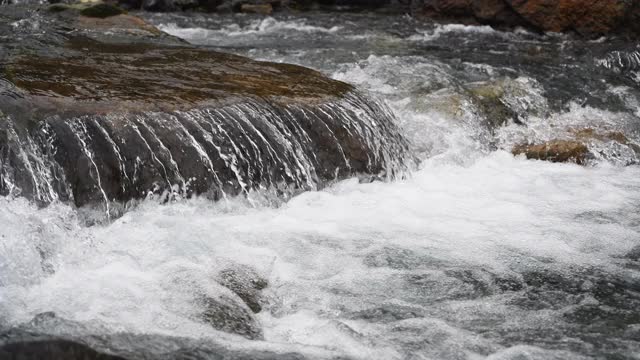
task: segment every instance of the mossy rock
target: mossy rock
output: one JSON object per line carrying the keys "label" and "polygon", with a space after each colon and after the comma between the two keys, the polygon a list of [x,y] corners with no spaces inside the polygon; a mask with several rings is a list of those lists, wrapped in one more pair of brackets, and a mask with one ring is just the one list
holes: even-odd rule
{"label": "mossy rock", "polygon": [[469,88],[469,92],[474,102],[486,116],[486,124],[491,131],[506,124],[511,119],[519,123],[518,114],[508,106],[503,99],[505,92],[506,81],[499,81],[498,82],[486,84]]}

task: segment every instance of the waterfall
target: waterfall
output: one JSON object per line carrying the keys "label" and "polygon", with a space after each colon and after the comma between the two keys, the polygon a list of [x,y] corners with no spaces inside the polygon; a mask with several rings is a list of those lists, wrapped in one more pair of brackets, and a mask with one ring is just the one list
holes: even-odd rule
{"label": "waterfall", "polygon": [[385,179],[391,179],[403,173],[407,166],[407,144],[394,123],[393,115],[385,105],[353,91],[340,100],[311,105],[295,103],[283,104],[252,98],[219,106],[167,112],[119,112],[63,117],[59,115],[48,116],[34,123],[4,114],[0,131],[0,193],[4,195],[24,195],[44,205],[57,200],[72,201],[79,206],[100,203],[107,216],[111,214],[110,203],[145,198],[155,198],[165,201],[204,193],[216,200],[241,194],[250,198],[253,191],[270,190],[285,198],[299,191],[319,189],[326,182],[360,174],[369,174]]}

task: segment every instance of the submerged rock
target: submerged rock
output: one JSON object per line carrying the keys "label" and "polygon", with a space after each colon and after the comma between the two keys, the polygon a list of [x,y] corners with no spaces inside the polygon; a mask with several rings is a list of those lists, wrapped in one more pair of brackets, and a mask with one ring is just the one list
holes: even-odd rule
{"label": "submerged rock", "polygon": [[232,299],[225,296],[221,296],[217,298],[205,297],[200,300],[200,305],[203,309],[202,316],[203,320],[217,330],[239,335],[251,340],[258,340],[263,339],[263,334],[260,326],[250,310]]}
{"label": "submerged rock", "polygon": [[[38,12],[40,30],[45,36],[34,36],[30,27],[20,29],[23,42],[1,39],[0,80],[0,194],[23,195],[45,204],[54,200],[72,201],[78,206],[98,204],[109,214],[111,203],[152,196],[164,199],[204,194],[216,199],[263,190],[286,196],[297,191],[315,189],[330,181],[363,173],[392,177],[403,171],[407,144],[395,125],[387,108],[361,94],[348,84],[330,79],[315,71],[295,65],[260,62],[189,45],[154,28],[136,17],[121,15],[100,19],[64,12]],[[0,17],[0,30],[11,27],[10,23],[33,16],[37,8],[6,6],[7,14]]]}
{"label": "submerged rock", "polygon": [[253,269],[247,266],[241,265],[238,265],[224,269],[217,275],[217,282],[230,290],[243,300],[254,313],[258,313],[262,310],[261,301],[261,296],[260,291],[264,289],[268,286],[268,282]]}

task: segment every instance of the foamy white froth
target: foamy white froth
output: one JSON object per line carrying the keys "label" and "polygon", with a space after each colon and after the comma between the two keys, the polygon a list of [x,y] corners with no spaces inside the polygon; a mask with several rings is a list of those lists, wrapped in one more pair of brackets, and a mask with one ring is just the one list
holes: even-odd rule
{"label": "foamy white froth", "polygon": [[[216,203],[198,198],[162,206],[146,201],[106,226],[82,227],[75,210],[57,203],[41,210],[21,199],[1,199],[0,231],[0,323],[17,324],[42,311],[56,311],[61,317],[103,324],[107,331],[121,330],[201,338],[222,338],[230,346],[295,350],[321,357],[340,355],[362,359],[583,359],[597,348],[584,338],[611,341],[609,350],[632,356],[639,346],[630,339],[639,332],[637,325],[621,325],[626,338],[617,340],[610,327],[598,328],[598,321],[617,312],[606,302],[623,293],[633,299],[640,277],[628,258],[640,245],[640,167],[620,166],[637,154],[608,153],[614,146],[608,142],[591,143],[601,156],[590,167],[527,160],[507,152],[513,144],[569,138],[571,130],[592,127],[604,131],[627,131],[630,141],[637,141],[637,101],[631,88],[610,88],[630,112],[603,110],[573,102],[560,111],[550,111],[551,98],[539,81],[512,68],[465,61],[444,63],[426,54],[401,56],[361,53],[357,62],[313,62],[314,51],[267,49],[261,52],[278,61],[321,64],[321,71],[375,93],[389,105],[422,164],[409,178],[388,182],[361,183],[352,178],[322,190],[300,194],[278,207],[249,203],[242,197]],[[198,319],[197,292],[215,297],[230,292],[211,280],[216,272],[231,263],[248,264],[269,280],[264,309],[257,315],[266,339],[256,343],[215,331]],[[246,27],[202,30],[167,26],[162,29],[202,44],[226,46],[238,40],[250,39],[273,30],[275,34],[291,34],[292,25],[277,24],[268,18]],[[483,125],[487,119],[468,91],[485,81],[509,89],[500,101],[520,117],[521,126],[510,119],[498,130]],[[410,37],[409,42],[428,42],[445,34],[511,36],[486,28],[454,25]],[[573,313],[594,307],[605,314],[582,323],[568,319]],[[596,281],[613,290],[621,283],[628,287],[608,298],[593,290]]]}
{"label": "foamy white froth", "polygon": [[[432,333],[443,341],[418,350],[426,355],[450,358],[454,352],[489,353],[503,351],[495,339],[481,339],[456,325],[492,314],[499,317],[518,316],[523,326],[541,322],[551,326],[558,315],[551,310],[544,314],[520,312],[506,305],[509,294],[458,302],[450,294],[465,293],[467,285],[448,278],[443,271],[460,268],[479,269],[495,276],[516,276],[528,269],[550,266],[554,268],[597,267],[613,273],[625,272],[611,260],[631,250],[640,235],[637,227],[624,225],[639,222],[640,169],[605,166],[592,168],[527,161],[499,151],[466,167],[429,161],[409,180],[392,183],[359,184],[356,180],[344,181],[324,191],[301,194],[280,208],[252,208],[235,201],[215,204],[201,199],[164,206],[147,202],[106,227],[78,227],[72,210],[60,204],[39,211],[25,201],[4,199],[0,212],[2,226],[0,318],[12,325],[27,320],[39,312],[53,311],[68,319],[103,322],[110,329],[196,337],[220,335],[195,318],[194,289],[199,287],[214,295],[228,291],[210,281],[216,270],[229,263],[249,264],[269,279],[268,306],[259,316],[267,342],[321,347],[360,358],[401,358],[402,344],[413,331]],[[422,319],[369,323],[360,314],[378,307],[403,308],[429,315]],[[428,289],[411,288],[406,281],[419,274],[429,281]],[[589,214],[606,214],[612,221],[603,221]],[[387,261],[407,262],[398,266]]]}
{"label": "foamy white froth", "polygon": [[283,21],[277,20],[271,17],[266,17],[258,20],[253,20],[243,27],[236,24],[230,24],[224,27],[217,29],[195,28],[186,28],[180,27],[173,23],[160,25],[159,29],[172,35],[189,39],[196,42],[206,42],[210,44],[219,46],[225,44],[234,45],[233,38],[243,38],[248,36],[283,35],[289,33],[318,33],[333,34],[340,30],[340,26],[334,26],[329,28],[325,27],[309,25],[303,20],[295,20]]}

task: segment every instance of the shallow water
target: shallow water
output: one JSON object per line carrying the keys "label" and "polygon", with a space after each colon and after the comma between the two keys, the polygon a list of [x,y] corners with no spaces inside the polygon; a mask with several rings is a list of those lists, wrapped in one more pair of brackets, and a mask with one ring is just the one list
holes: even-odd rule
{"label": "shallow water", "polygon": [[[588,167],[532,161],[509,154],[510,147],[521,142],[568,138],[579,128],[624,132],[631,144],[640,140],[638,74],[612,71],[598,64],[612,51],[630,51],[636,47],[611,38],[588,43],[555,34],[503,33],[486,27],[436,26],[419,23],[411,18],[361,14],[312,14],[282,17],[148,15],[162,29],[195,43],[264,60],[303,64],[363,88],[391,106],[421,165],[406,178],[391,182],[362,183],[355,179],[339,182],[321,191],[304,193],[277,207],[255,195],[253,201],[234,199],[214,203],[200,198],[161,206],[151,201],[140,204],[107,226],[85,226],[83,212],[58,203],[41,210],[23,199],[0,198],[0,324],[16,325],[46,310],[91,325],[96,332],[127,331],[223,341],[228,347],[300,352],[310,357],[344,357],[366,359],[525,359],[640,358],[640,168],[635,150],[605,139],[589,141],[594,156]],[[229,292],[211,280],[217,271],[231,263],[249,264],[269,280],[263,310],[257,316],[266,336],[263,342],[220,333],[198,320],[197,292],[215,296]],[[485,86],[505,89],[497,105],[509,114],[503,127],[493,124],[496,114],[473,98],[473,89]]]}

